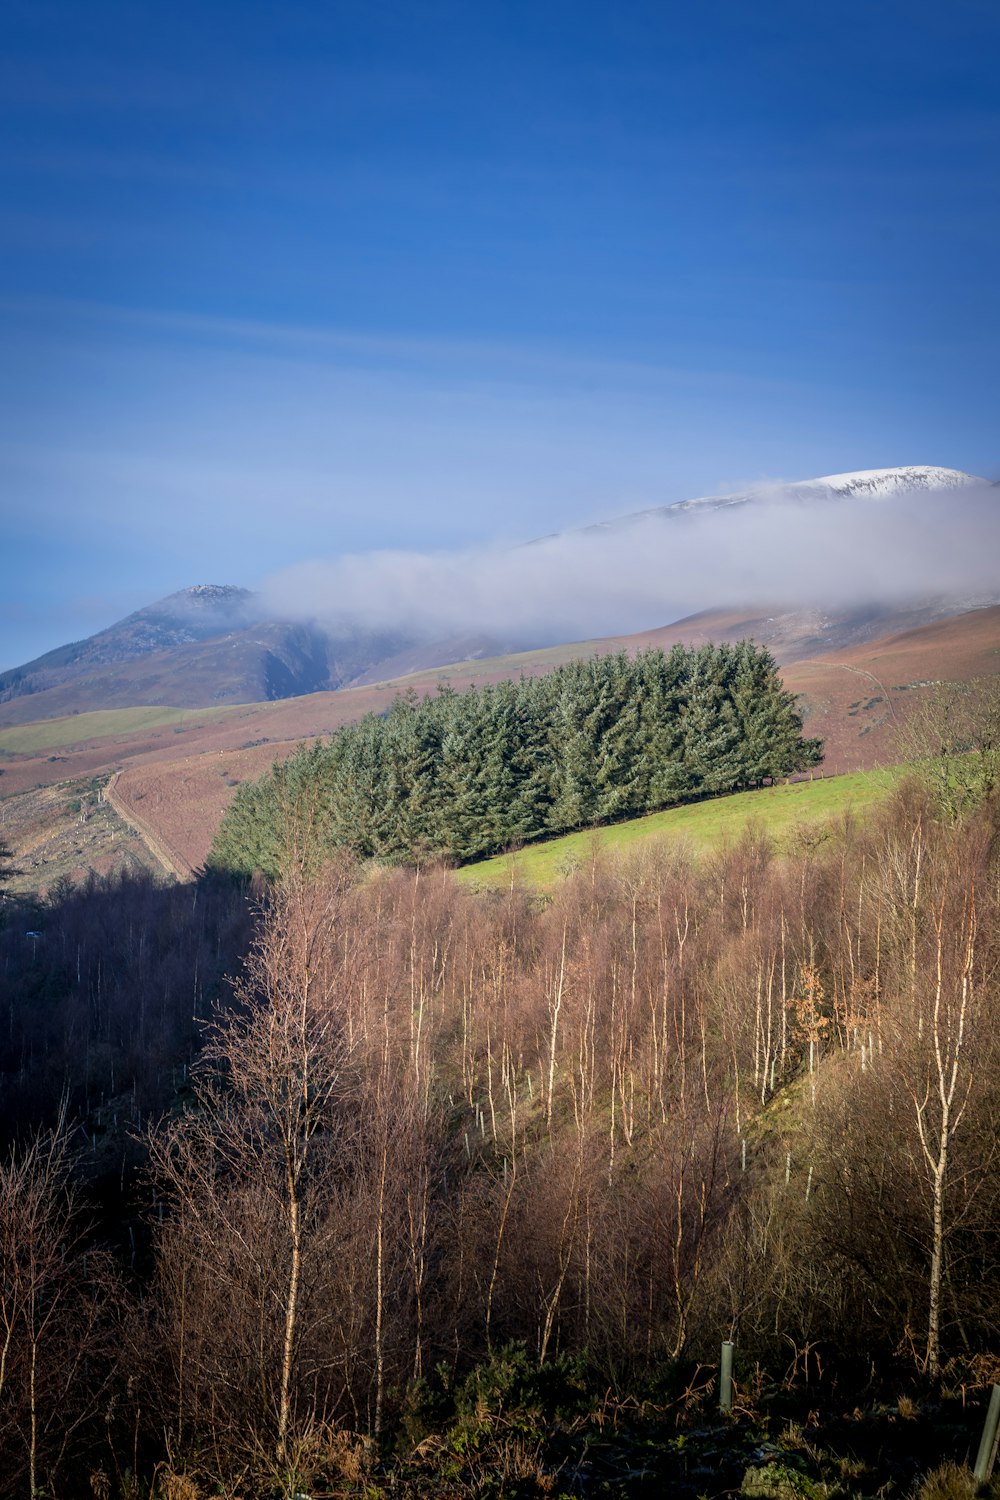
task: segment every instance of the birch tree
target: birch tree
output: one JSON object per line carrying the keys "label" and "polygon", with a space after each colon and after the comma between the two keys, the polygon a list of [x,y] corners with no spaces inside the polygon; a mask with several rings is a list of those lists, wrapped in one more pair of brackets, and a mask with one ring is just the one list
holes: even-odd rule
{"label": "birch tree", "polygon": [[71,1180],[73,1161],[64,1115],[55,1127],[0,1163],[0,1493],[32,1497],[49,1488],[104,1397],[115,1366],[112,1320],[115,1287],[107,1255],[87,1245],[87,1225]]}
{"label": "birch tree", "polygon": [[[322,1235],[324,1178],[342,1131],[345,1060],[340,1014],[331,987],[326,947],[335,925],[329,888],[288,889],[275,899],[234,991],[238,1008],[215,1023],[195,1086],[194,1106],[152,1140],[154,1169],[175,1210],[160,1243],[174,1257],[172,1289],[180,1430],[185,1408],[211,1387],[213,1408],[227,1386],[235,1427],[242,1420],[254,1443],[284,1476],[296,1468],[296,1437],[318,1415],[307,1392],[298,1406],[303,1290],[306,1256]],[[204,1325],[206,1310],[213,1298],[231,1310],[225,1338]],[[181,1288],[201,1314],[198,1340],[179,1298]],[[177,1274],[178,1259],[189,1269]],[[184,1389],[194,1382],[190,1400]]]}
{"label": "birch tree", "polygon": [[928,1375],[937,1380],[941,1369],[941,1304],[947,1233],[946,1211],[954,1140],[963,1120],[973,1081],[968,1047],[975,993],[974,981],[977,926],[975,887],[971,885],[964,896],[954,963],[948,973],[946,946],[947,897],[942,897],[932,915],[934,935],[935,970],[932,996],[924,1027],[925,1068],[923,1078],[912,1094],[919,1140],[931,1195],[931,1248],[928,1293],[928,1319],[924,1365]]}

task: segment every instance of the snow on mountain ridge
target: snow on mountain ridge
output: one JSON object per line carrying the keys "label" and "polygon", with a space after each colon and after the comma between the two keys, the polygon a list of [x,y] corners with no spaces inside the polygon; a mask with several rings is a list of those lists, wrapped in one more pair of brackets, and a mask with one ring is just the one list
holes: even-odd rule
{"label": "snow on mountain ridge", "polygon": [[853,471],[786,483],[762,484],[746,491],[726,495],[704,496],[653,509],[649,514],[665,511],[680,511],[703,506],[712,508],[743,504],[762,499],[792,500],[821,498],[826,493],[839,497],[886,498],[906,492],[948,490],[986,483],[983,479],[965,472],[936,466],[923,465],[895,467]]}
{"label": "snow on mountain ridge", "polygon": [[839,493],[889,494],[902,490],[930,490],[958,488],[985,483],[980,477],[965,472],[938,466],[919,465],[864,470],[826,476],[810,481],[802,482],[827,487]]}
{"label": "snow on mountain ridge", "polygon": [[799,481],[762,483],[744,491],[703,496],[653,507],[594,524],[583,529],[587,531],[607,531],[645,521],[690,513],[695,514],[758,503],[792,503],[854,498],[879,501],[912,492],[944,492],[986,485],[988,481],[963,471],[928,465],[914,465],[845,472]]}

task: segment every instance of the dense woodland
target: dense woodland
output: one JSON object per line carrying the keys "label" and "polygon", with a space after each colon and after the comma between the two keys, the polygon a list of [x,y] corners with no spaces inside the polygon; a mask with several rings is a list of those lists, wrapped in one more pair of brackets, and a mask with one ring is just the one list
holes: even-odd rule
{"label": "dense woodland", "polygon": [[463,862],[541,837],[658,809],[672,803],[786,777],[820,761],[820,742],[802,738],[802,721],[769,653],[748,640],[735,644],[607,656],[566,665],[547,675],[458,693],[445,687],[435,698],[400,697],[385,716],[370,715],[296,755],[237,792],[215,842],[210,863],[231,873],[279,875],[307,822],[313,857],[321,861],[335,848],[346,848],[359,857],[412,860],[437,852]]}
{"label": "dense woodland", "polygon": [[[300,870],[254,892],[217,878],[164,890],[145,880],[57,890],[45,904],[5,903],[0,945],[3,1164],[0,1170],[0,1494],[134,1494],[157,1474],[164,1495],[321,1493],[433,1435],[452,1493],[475,1493],[484,1424],[515,1403],[511,1383],[550,1381],[610,1423],[683,1410],[709,1394],[720,1337],[735,1338],[744,1411],[769,1371],[816,1407],[839,1380],[849,1408],[872,1383],[973,1392],[994,1377],[1000,1289],[996,1120],[1000,1117],[1000,803],[949,816],[922,783],[910,783],[862,827],[848,819],[780,860],[752,827],[736,845],[699,861],[678,846],[648,846],[626,863],[594,858],[543,901],[516,887],[488,896],[461,888],[444,868],[363,867],[344,851],[317,874]],[[504,1463],[529,1493],[553,1492],[554,1479],[523,1463],[524,1432],[496,1416]],[[582,1460],[554,1492],[589,1492]],[[714,1494],[721,1482],[701,1475],[685,1492]],[[884,1494],[906,1493],[905,1463]]]}

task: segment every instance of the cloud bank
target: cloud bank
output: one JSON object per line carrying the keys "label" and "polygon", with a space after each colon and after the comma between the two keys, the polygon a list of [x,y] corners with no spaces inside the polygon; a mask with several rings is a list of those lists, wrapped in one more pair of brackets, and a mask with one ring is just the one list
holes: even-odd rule
{"label": "cloud bank", "polygon": [[269,577],[262,589],[268,608],[283,617],[320,619],[336,631],[398,631],[424,639],[474,634],[515,646],[652,629],[709,607],[812,605],[832,610],[947,595],[972,606],[1000,598],[1000,487],[984,485],[953,492],[913,493],[886,500],[834,498],[791,504],[778,487],[758,493],[751,503],[706,511],[658,513],[549,537],[521,547],[488,547],[449,551],[378,551],[305,562]]}

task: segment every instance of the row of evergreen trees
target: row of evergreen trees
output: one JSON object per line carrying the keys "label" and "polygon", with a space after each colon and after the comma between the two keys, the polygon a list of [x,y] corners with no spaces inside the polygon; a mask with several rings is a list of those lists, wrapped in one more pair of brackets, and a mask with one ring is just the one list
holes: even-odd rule
{"label": "row of evergreen trees", "polygon": [[445,686],[435,697],[400,696],[384,716],[371,715],[275,765],[260,781],[240,787],[222,823],[209,864],[240,873],[280,874],[287,851],[307,831],[313,857],[342,846],[362,857],[404,859],[439,850],[464,861],[549,835],[645,812],[703,795],[760,785],[819,763],[822,743],[805,739],[793,696],[782,687],[772,656],[750,641],[733,644],[612,655],[568,664],[547,675],[457,692]]}

